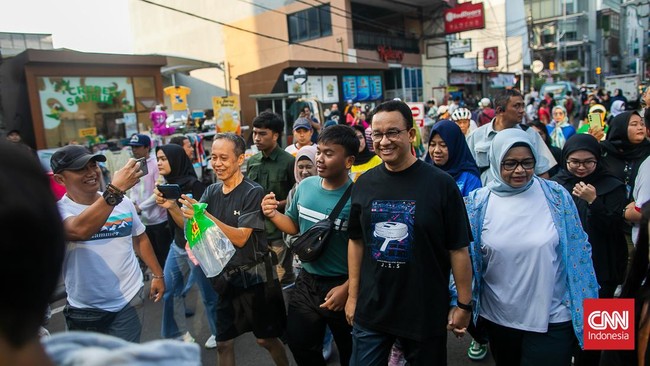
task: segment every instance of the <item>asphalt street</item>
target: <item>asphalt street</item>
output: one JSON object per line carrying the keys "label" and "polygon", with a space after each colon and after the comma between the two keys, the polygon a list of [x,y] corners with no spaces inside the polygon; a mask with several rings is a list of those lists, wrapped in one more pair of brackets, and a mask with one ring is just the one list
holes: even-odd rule
{"label": "asphalt street", "polygon": [[[203,365],[217,365],[217,351],[213,349],[205,349],[203,345],[210,335],[206,319],[198,291],[195,286],[189,293],[186,300],[187,304],[195,310],[195,314],[188,318],[188,326],[192,335],[201,346],[201,357]],[[273,365],[271,358],[265,350],[257,345],[252,332],[236,338],[235,343],[236,364],[240,366],[258,366]],[[466,354],[471,339],[467,336],[458,340],[449,333],[448,342],[448,366],[473,365],[490,366],[495,365],[489,353],[485,360],[477,362],[469,360]],[[162,315],[162,303],[154,303],[150,300],[146,300],[144,315],[144,323],[141,341],[144,342],[160,338],[160,330]],[[52,304],[53,315],[46,328],[52,333],[65,331],[65,324],[61,310],[65,304],[65,300],[61,300]],[[340,366],[337,350],[333,346],[333,352],[327,366]],[[295,365],[288,346],[285,346],[293,366]],[[144,284],[148,288],[149,282]]]}

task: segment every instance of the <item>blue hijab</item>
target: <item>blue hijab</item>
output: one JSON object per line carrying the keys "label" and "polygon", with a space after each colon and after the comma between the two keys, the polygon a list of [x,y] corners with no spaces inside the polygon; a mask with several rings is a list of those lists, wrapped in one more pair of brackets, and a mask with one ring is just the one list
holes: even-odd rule
{"label": "blue hijab", "polygon": [[[471,173],[480,179],[480,172],[467,144],[465,137],[460,128],[456,123],[449,120],[444,120],[437,122],[433,127],[428,142],[438,133],[447,145],[449,158],[446,164],[438,167],[445,171],[456,179],[464,172]],[[424,161],[430,164],[434,164],[428,150]]]}
{"label": "blue hijab", "polygon": [[536,162],[539,160],[528,135],[525,131],[517,128],[508,128],[498,133],[493,140],[489,153],[489,163],[491,172],[495,179],[487,183],[486,187],[493,193],[499,196],[512,196],[524,192],[533,185],[533,178],[525,186],[518,188],[514,188],[506,183],[501,176],[501,163],[508,152],[514,145],[521,146],[527,146],[530,150]]}

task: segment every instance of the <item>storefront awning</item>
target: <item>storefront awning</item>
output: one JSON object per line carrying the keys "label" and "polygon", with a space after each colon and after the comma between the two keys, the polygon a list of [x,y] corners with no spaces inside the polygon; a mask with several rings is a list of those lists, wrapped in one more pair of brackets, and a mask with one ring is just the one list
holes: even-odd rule
{"label": "storefront awning", "polygon": [[224,62],[217,63],[181,57],[178,56],[162,55],[166,57],[167,62],[166,66],[161,67],[161,74],[164,76],[168,76],[177,73],[188,73],[195,70],[209,68],[215,68],[224,71]]}

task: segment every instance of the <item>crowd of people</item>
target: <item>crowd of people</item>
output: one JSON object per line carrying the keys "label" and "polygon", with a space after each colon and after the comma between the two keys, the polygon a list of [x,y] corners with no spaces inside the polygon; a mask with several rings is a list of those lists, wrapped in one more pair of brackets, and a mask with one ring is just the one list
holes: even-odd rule
{"label": "crowd of people", "polygon": [[[472,337],[467,356],[476,361],[491,355],[497,365],[558,365],[641,364],[647,353],[583,351],[583,300],[591,298],[636,298],[640,310],[648,301],[648,201],[650,197],[650,142],[645,109],[625,110],[617,92],[610,99],[595,92],[583,100],[527,97],[509,88],[491,98],[482,98],[474,112],[455,98],[449,106],[428,105],[428,114],[434,120],[417,156],[419,135],[410,108],[400,100],[385,101],[370,111],[350,102],[342,112],[333,106],[328,123],[317,121],[306,106],[292,125],[293,143],[282,148],[283,118],[270,111],[261,112],[252,122],[252,138],[258,152],[247,160],[244,138],[231,133],[216,133],[208,156],[218,182],[206,186],[196,175],[184,137],[154,148],[148,135],[135,134],[128,141],[133,157],[113,172],[111,182],[103,188],[100,167],[107,157],[75,144],[58,149],[51,157],[52,179],[66,190],[58,202],[29,150],[3,141],[0,148],[25,161],[17,181],[1,180],[1,221],[9,229],[17,209],[23,220],[47,223],[42,232],[27,233],[41,246],[43,267],[37,273],[52,279],[62,272],[67,294],[64,316],[70,339],[58,333],[40,343],[37,336],[54,282],[34,284],[30,276],[21,281],[41,290],[29,295],[30,305],[4,305],[0,331],[0,358],[7,360],[61,360],[83,347],[62,347],[74,341],[77,345],[114,342],[112,348],[133,358],[164,346],[174,360],[199,363],[199,352],[186,320],[185,295],[192,284],[198,286],[211,334],[204,347],[217,349],[219,365],[235,365],[235,338],[250,331],[275,364],[325,365],[335,343],[341,365],[446,365],[448,334]],[[236,250],[221,274],[207,279],[184,236],[186,221],[193,217],[198,203],[207,204],[206,213]],[[314,260],[299,262],[290,250],[296,239],[334,210],[342,203],[324,251]],[[161,341],[139,344],[143,325],[142,311],[146,298],[163,302]],[[637,349],[645,351],[649,332],[647,312],[637,311]],[[15,268],[13,248],[3,248],[3,272]],[[33,197],[44,210],[31,210],[33,203],[17,201],[18,191]],[[159,184],[178,184],[180,197],[168,197]],[[148,294],[144,294],[146,276],[152,277]],[[650,93],[645,92],[642,101],[650,103]]]}

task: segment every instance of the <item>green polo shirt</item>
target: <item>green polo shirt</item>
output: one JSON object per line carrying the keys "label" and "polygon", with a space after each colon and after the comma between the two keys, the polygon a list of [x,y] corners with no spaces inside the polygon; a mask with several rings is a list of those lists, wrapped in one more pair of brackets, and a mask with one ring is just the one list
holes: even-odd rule
{"label": "green polo shirt", "polygon": [[[285,200],[289,192],[295,183],[294,169],[295,159],[291,154],[286,152],[278,146],[276,147],[267,158],[262,152],[257,153],[248,160],[246,167],[246,173],[247,177],[261,185],[264,189],[266,194],[274,191],[277,201]],[[267,238],[269,240],[276,240],[282,238],[282,234],[270,220],[265,219]]]}

